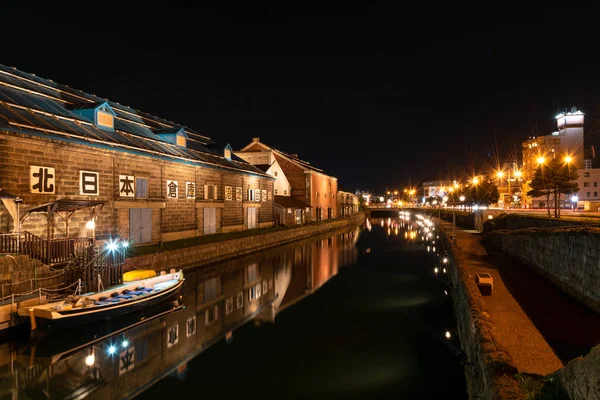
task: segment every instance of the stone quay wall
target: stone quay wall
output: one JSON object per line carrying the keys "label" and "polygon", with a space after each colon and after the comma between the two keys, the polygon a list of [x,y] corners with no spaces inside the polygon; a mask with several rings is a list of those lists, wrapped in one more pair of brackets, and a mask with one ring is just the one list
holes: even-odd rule
{"label": "stone quay wall", "polygon": [[490,241],[504,252],[518,259],[538,272],[564,291],[590,307],[600,313],[600,228],[578,227],[577,228],[547,229],[530,229],[518,231],[498,231],[488,235],[486,239]]}
{"label": "stone quay wall", "polygon": [[444,232],[445,248],[449,249],[448,254],[452,287],[451,291],[457,323],[457,327],[461,343],[467,388],[470,398],[477,399],[517,399],[526,398],[515,376],[518,372],[507,350],[500,345],[495,339],[494,328],[491,322],[489,311],[475,282],[466,269],[460,249],[451,245],[449,239],[452,232]]}
{"label": "stone quay wall", "polygon": [[165,251],[134,257],[127,258],[125,262],[124,271],[139,269],[168,270],[172,268],[179,269],[186,269],[221,261],[248,254],[329,231],[356,225],[362,223],[365,217],[363,213],[359,213],[347,218],[339,219],[295,227],[290,229],[259,234],[240,238],[205,244],[174,250]]}
{"label": "stone quay wall", "polygon": [[561,386],[568,395],[570,399],[600,399],[600,345],[593,348],[586,357],[579,357],[571,361],[564,367],[555,373]]}

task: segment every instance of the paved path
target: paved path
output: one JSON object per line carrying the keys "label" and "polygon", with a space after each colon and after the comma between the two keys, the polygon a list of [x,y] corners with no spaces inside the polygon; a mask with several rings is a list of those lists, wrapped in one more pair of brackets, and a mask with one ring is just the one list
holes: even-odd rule
{"label": "paved path", "polygon": [[[472,231],[464,231],[457,228],[456,233],[457,244],[462,252],[468,273],[474,278],[476,272],[486,272],[493,276],[494,288],[491,296],[482,296],[489,310],[492,324],[495,329],[494,334],[495,338],[509,353],[517,369],[522,372],[544,375],[551,373],[561,368],[563,364],[519,304],[508,290],[493,259],[479,241],[479,234]],[[452,232],[452,223],[442,221],[442,227],[448,232]]]}

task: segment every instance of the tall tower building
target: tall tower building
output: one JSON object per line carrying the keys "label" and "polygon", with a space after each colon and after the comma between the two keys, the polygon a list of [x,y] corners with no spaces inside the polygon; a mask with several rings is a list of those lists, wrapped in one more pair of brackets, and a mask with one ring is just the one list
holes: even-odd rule
{"label": "tall tower building", "polygon": [[523,142],[523,180],[530,181],[535,170],[542,158],[546,159],[560,155],[567,154],[572,157],[572,164],[579,169],[584,167],[584,113],[574,107],[570,110],[559,114],[555,117],[557,124],[557,130],[548,135],[531,138]]}

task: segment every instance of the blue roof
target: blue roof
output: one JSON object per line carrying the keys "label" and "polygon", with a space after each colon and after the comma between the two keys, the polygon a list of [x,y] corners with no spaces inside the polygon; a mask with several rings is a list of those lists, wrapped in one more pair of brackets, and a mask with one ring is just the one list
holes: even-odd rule
{"label": "blue roof", "polygon": [[[97,145],[106,145],[139,154],[146,154],[150,156],[173,157],[187,163],[209,164],[214,166],[268,176],[258,169],[238,157],[229,160],[209,147],[215,144],[209,137],[200,134],[187,127],[75,89],[0,64],[0,129],[4,127],[14,131],[51,137],[60,140],[66,140]],[[94,109],[106,103],[115,114],[114,121],[114,132],[99,128],[78,114],[77,110]],[[159,134],[177,133],[183,129],[188,136],[187,148],[175,145],[162,138]]]}

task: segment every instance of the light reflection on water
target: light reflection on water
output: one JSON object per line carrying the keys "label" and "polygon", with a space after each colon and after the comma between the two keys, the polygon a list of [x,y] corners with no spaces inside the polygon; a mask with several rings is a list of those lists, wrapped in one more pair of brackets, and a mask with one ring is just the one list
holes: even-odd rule
{"label": "light reflection on water", "polygon": [[[311,239],[187,273],[183,297],[184,308],[93,344],[75,338],[91,334],[82,329],[70,336],[63,335],[44,346],[16,348],[16,344],[0,346],[15,360],[11,371],[7,362],[0,363],[1,372],[13,381],[22,396],[48,393],[54,398],[61,398],[61,390],[79,391],[89,398],[184,398],[191,392],[218,398],[229,398],[259,395],[266,398],[310,398],[355,397],[369,399],[380,397],[413,398],[466,398],[463,374],[455,355],[458,344],[448,347],[443,334],[453,326],[451,302],[440,279],[431,272],[433,255],[418,244],[417,232],[409,221],[370,219],[361,234],[358,229]],[[121,361],[124,349],[119,347],[114,356],[106,354],[107,344],[125,340],[129,341],[128,350],[134,352],[133,364],[124,369]],[[85,364],[91,348],[95,353],[92,367]],[[84,342],[81,349],[68,353],[78,342]],[[436,376],[437,385],[431,385],[431,376]],[[0,387],[0,398],[9,393]]]}

